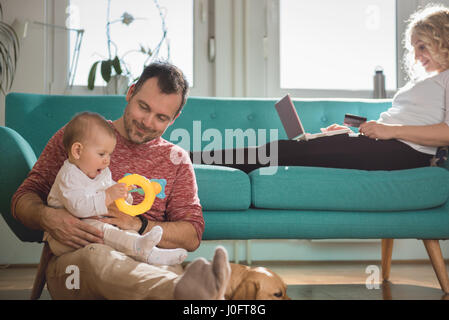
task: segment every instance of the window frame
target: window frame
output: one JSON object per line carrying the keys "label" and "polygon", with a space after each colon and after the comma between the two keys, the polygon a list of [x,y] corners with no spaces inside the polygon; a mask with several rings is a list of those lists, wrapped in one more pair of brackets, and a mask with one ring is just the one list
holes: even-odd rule
{"label": "window frame", "polygon": [[[280,97],[288,93],[294,96],[308,98],[371,98],[372,91],[338,90],[288,89],[280,89],[279,58],[279,0],[194,0],[194,46],[193,65],[195,84],[190,90],[190,96],[256,97]],[[66,87],[68,75],[69,57],[67,32],[46,27],[45,46],[46,65],[45,86],[48,94],[79,94],[86,95],[105,94],[104,87],[96,87],[92,92],[83,86]],[[420,6],[427,4],[429,0],[397,0],[397,31],[396,36],[397,58],[397,89],[405,85],[406,77],[400,62],[404,53],[402,42],[408,17]],[[45,0],[47,23],[65,26],[66,11],[69,0]],[[210,37],[214,37],[215,53],[213,60],[209,55]],[[387,91],[387,97],[392,97],[396,91]]]}
{"label": "window frame", "polygon": [[[265,56],[264,61],[265,73],[271,77],[266,77],[263,86],[266,92],[260,92],[263,96],[270,97],[279,97],[289,93],[294,97],[315,98],[372,98],[372,90],[334,90],[312,89],[286,89],[280,88],[280,66],[279,5],[279,0],[265,0],[266,32],[266,40],[264,40],[266,47],[264,52]],[[406,0],[396,0],[396,41],[397,77],[396,90],[387,90],[387,97],[391,98],[399,88],[405,84],[406,75],[402,68],[402,59],[404,52],[402,41],[406,26],[406,20],[416,9],[420,1]]]}

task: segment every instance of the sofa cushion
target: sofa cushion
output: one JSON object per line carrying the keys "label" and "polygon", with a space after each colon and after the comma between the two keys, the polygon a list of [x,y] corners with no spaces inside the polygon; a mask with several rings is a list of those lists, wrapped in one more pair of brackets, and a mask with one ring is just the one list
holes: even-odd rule
{"label": "sofa cushion", "polygon": [[355,211],[384,211],[417,210],[440,206],[446,202],[449,194],[449,172],[445,169],[437,167],[431,167],[392,171],[372,171],[311,167],[279,167],[274,175],[261,174],[261,168],[250,173],[252,188],[252,205],[257,208],[278,209],[344,210]]}
{"label": "sofa cushion", "polygon": [[251,201],[251,189],[249,177],[243,172],[237,169],[218,166],[194,164],[194,168],[198,187],[198,194],[203,210],[215,211],[213,210],[245,210],[249,208]]}
{"label": "sofa cushion", "polygon": [[[449,208],[447,204],[436,208],[421,210],[379,212],[310,210],[249,209],[244,211],[204,211],[204,216],[206,228],[203,234],[203,240],[242,239],[382,239],[386,238],[399,239],[449,239]],[[291,246],[298,246],[295,241]]]}

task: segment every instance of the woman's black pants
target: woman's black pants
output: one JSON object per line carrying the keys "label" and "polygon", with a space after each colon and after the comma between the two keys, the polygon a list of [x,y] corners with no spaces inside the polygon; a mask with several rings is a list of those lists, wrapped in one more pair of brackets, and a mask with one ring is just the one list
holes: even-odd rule
{"label": "woman's black pants", "polygon": [[250,147],[239,149],[218,150],[191,152],[190,156],[193,163],[220,165],[239,169],[247,173],[262,167],[275,166],[306,166],[340,168],[367,170],[393,170],[406,169],[429,166],[432,155],[419,152],[404,143],[397,140],[375,140],[362,135],[353,138],[345,134],[319,138],[307,141],[282,140],[276,141],[257,147]]}

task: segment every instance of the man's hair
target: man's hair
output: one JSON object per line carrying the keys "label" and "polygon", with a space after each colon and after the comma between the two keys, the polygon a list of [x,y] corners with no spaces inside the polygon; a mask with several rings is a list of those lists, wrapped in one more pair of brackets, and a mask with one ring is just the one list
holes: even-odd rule
{"label": "man's hair", "polygon": [[133,95],[137,93],[145,82],[147,80],[154,77],[158,78],[158,86],[162,93],[167,94],[182,94],[182,100],[180,105],[175,115],[179,114],[186,102],[189,88],[189,84],[183,72],[178,68],[172,64],[162,61],[152,63],[145,68],[142,73],[135,85]]}
{"label": "man's hair", "polygon": [[433,59],[445,70],[449,68],[449,8],[439,5],[430,4],[414,13],[409,20],[409,23],[405,34],[406,36],[405,41],[406,53],[404,61],[405,66],[410,78],[416,78],[420,75],[415,74],[415,52],[410,40],[413,34],[426,44]]}
{"label": "man's hair", "polygon": [[98,130],[102,130],[110,136],[116,138],[114,129],[112,127],[102,116],[96,113],[88,112],[83,112],[75,115],[68,123],[65,127],[63,137],[63,145],[65,150],[69,155],[72,145],[76,142],[85,142],[91,135],[97,133],[92,129]]}

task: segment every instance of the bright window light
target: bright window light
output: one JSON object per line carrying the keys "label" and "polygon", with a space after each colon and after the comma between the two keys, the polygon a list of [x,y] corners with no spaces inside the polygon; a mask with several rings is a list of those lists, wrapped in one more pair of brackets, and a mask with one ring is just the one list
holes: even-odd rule
{"label": "bright window light", "polygon": [[377,66],[382,66],[386,79],[386,90],[396,90],[397,66],[396,41],[396,1],[392,0],[280,0],[280,88],[291,89],[373,90],[373,77]]}
{"label": "bright window light", "polygon": [[[132,81],[142,73],[144,63],[148,57],[138,51],[142,48],[154,50],[163,37],[161,16],[155,3],[157,2],[161,8],[165,21],[167,32],[167,39],[161,46],[158,57],[165,60],[169,56],[169,61],[179,67],[185,74],[191,86],[193,86],[193,0],[111,0],[110,9],[110,37],[117,47],[111,44],[111,54],[113,59],[117,50],[119,58],[123,58],[132,76]],[[95,61],[109,59],[106,31],[108,0],[70,0],[70,5],[67,10],[68,17],[66,25],[71,28],[84,29],[85,31],[81,47],[74,85],[86,86],[89,72],[92,65]],[[128,26],[120,21],[125,12],[131,15],[134,19]],[[95,86],[105,85],[100,73],[100,65],[98,65]],[[72,32],[70,39],[70,52],[74,52],[75,36]],[[167,43],[169,43],[169,52]]]}

